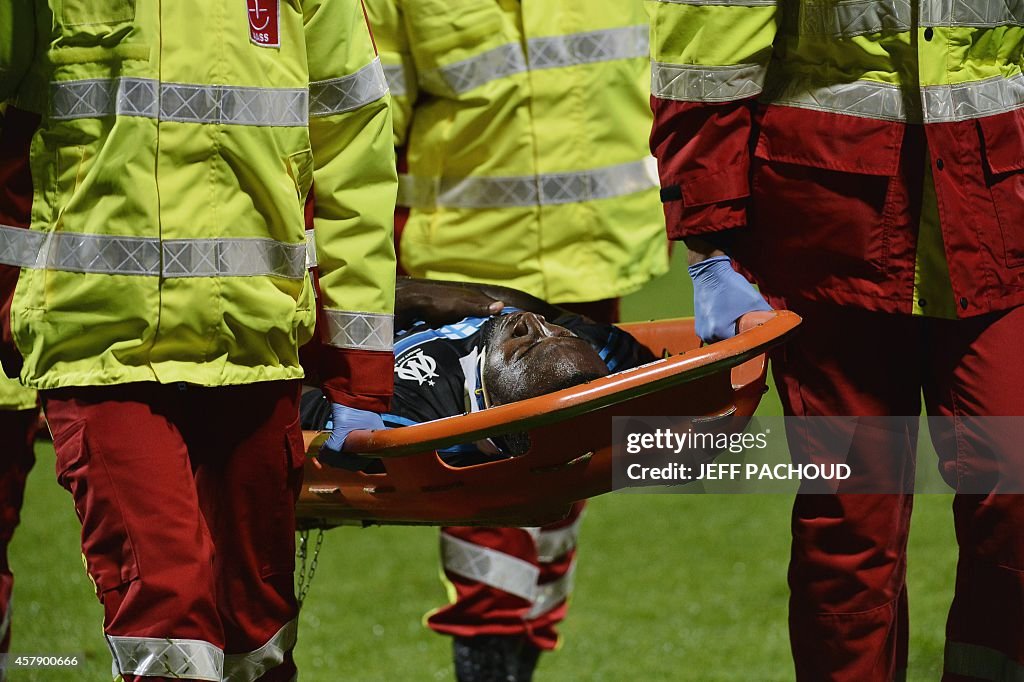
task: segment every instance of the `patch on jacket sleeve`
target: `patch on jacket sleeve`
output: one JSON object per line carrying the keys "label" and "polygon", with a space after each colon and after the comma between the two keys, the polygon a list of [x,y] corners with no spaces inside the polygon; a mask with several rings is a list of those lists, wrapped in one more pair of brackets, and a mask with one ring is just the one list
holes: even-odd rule
{"label": "patch on jacket sleeve", "polygon": [[279,29],[280,11],[280,0],[247,0],[248,18],[251,42],[256,45],[264,47],[280,47]]}

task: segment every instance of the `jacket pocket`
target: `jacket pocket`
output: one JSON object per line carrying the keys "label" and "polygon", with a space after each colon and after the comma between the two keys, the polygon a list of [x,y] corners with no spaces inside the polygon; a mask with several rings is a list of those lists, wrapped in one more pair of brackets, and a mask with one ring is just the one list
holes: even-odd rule
{"label": "jacket pocket", "polygon": [[800,265],[801,272],[788,274],[811,287],[832,278],[879,280],[887,269],[889,236],[896,218],[896,197],[892,189],[900,161],[902,130],[898,124],[844,116],[840,126],[835,115],[802,109],[768,106],[761,116],[759,133],[754,154],[752,192],[758,241],[771,245],[773,251]]}
{"label": "jacket pocket", "polygon": [[1007,267],[1014,268],[1024,266],[1024,171],[1024,112],[1016,111],[1010,113],[977,119],[985,165],[985,178],[991,197],[1002,237],[1004,257]]}
{"label": "jacket pocket", "polygon": [[76,513],[83,527],[82,540],[87,570],[102,601],[104,593],[121,587],[139,578],[138,563],[129,533],[125,515],[106,469],[100,462],[92,462],[96,454],[89,441],[86,421],[82,420],[71,424],[53,435],[58,483],[72,494]]}
{"label": "jacket pocket", "polygon": [[127,22],[134,20],[135,14],[135,0],[63,0],[61,7],[61,21],[64,26],[79,26],[101,24],[109,25]]}

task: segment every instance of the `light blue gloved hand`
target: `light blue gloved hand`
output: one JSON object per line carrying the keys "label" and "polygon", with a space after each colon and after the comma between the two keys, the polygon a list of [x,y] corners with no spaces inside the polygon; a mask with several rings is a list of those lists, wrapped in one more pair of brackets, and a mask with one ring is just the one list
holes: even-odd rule
{"label": "light blue gloved hand", "polygon": [[722,255],[710,258],[688,267],[694,285],[694,302],[696,333],[707,344],[733,337],[737,332],[737,322],[744,314],[755,311],[770,311],[771,307],[746,279],[732,268],[730,257]]}
{"label": "light blue gloved hand", "polygon": [[385,428],[380,414],[373,412],[350,407],[337,403],[331,403],[332,423],[331,435],[322,448],[321,453],[328,449],[336,453],[341,451],[347,438],[352,431],[359,430],[381,430]]}

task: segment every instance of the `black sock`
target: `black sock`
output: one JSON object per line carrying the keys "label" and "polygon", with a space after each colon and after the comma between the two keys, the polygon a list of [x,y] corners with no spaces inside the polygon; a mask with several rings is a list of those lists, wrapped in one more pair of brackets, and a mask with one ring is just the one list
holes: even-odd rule
{"label": "black sock", "polygon": [[477,637],[455,637],[453,643],[453,650],[456,678],[457,682],[530,682],[541,651],[522,636],[481,636]]}

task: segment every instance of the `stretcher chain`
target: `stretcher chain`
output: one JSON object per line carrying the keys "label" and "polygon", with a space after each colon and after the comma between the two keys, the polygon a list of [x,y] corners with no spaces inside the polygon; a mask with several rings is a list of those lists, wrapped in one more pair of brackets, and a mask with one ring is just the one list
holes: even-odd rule
{"label": "stretcher chain", "polygon": [[312,555],[309,559],[308,574],[307,566],[309,530],[299,531],[299,540],[297,550],[299,565],[296,575],[297,583],[296,589],[298,606],[301,608],[311,586],[317,569],[319,556],[322,548],[324,533],[323,529],[317,529],[317,534]]}

